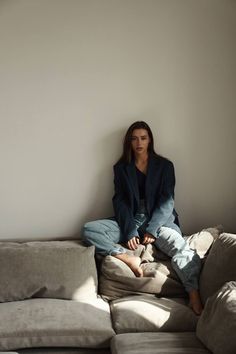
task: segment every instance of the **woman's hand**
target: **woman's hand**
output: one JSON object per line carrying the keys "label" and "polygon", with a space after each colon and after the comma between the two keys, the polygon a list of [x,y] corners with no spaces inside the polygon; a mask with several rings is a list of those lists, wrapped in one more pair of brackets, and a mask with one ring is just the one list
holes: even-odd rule
{"label": "woman's hand", "polygon": [[148,233],[145,233],[144,236],[142,244],[146,245],[147,244],[154,243],[156,239],[154,236]]}
{"label": "woman's hand", "polygon": [[129,249],[133,250],[137,249],[137,248],[140,243],[139,237],[135,236],[127,242],[127,245]]}

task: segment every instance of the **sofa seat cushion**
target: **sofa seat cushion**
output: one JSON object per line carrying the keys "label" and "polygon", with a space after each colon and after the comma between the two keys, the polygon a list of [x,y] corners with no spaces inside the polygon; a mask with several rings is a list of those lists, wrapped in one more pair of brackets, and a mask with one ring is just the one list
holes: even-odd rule
{"label": "sofa seat cushion", "polygon": [[111,348],[73,348],[63,347],[57,348],[51,347],[47,347],[45,348],[35,348],[21,349],[16,351],[18,352],[11,352],[9,353],[16,354],[111,354],[110,349]]}
{"label": "sofa seat cushion", "polygon": [[10,350],[33,347],[83,347],[87,348],[102,347],[108,347],[110,339],[114,334],[111,322],[109,305],[101,299],[89,302],[80,302],[67,300],[45,299],[29,299],[29,300],[10,302],[0,304],[0,350]]}
{"label": "sofa seat cushion", "polygon": [[191,309],[186,304],[184,299],[157,298],[157,297],[150,295],[137,295],[123,298],[112,301],[111,305],[111,311],[114,330],[115,328],[116,333],[149,332],[157,332],[161,331],[164,332],[193,331],[196,329],[197,321],[197,317]]}
{"label": "sofa seat cushion", "polygon": [[111,342],[111,353],[114,354],[179,354],[207,354],[211,353],[201,344],[201,342],[196,338],[195,333],[188,332],[190,333],[142,333],[120,334],[114,337]]}
{"label": "sofa seat cushion", "polygon": [[211,296],[223,286],[227,282],[236,280],[236,234],[222,233],[216,240],[213,245],[205,262],[204,266],[200,275],[200,294],[204,305],[207,299],[207,298]]}
{"label": "sofa seat cushion", "polygon": [[197,324],[197,337],[215,354],[235,354],[236,352],[236,281],[232,281],[227,283],[217,292],[207,300],[204,310]]}
{"label": "sofa seat cushion", "polygon": [[24,243],[0,242],[0,277],[1,281],[0,294],[0,302],[23,300],[35,297],[81,300],[97,297],[97,273],[94,255],[94,247],[85,247],[76,241],[43,241],[39,242],[28,242]]}

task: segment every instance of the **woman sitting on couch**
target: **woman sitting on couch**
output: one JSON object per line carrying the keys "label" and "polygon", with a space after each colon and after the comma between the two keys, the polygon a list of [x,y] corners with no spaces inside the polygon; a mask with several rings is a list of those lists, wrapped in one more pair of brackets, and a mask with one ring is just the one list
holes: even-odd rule
{"label": "woman sitting on couch", "polygon": [[152,243],[163,252],[172,258],[172,265],[189,294],[190,304],[194,312],[198,315],[202,312],[202,306],[198,290],[198,278],[201,266],[200,258],[187,244],[183,238],[179,227],[178,216],[174,208],[174,198],[175,176],[173,163],[167,159],[157,154],[154,150],[153,134],[148,124],[140,120],[132,124],[128,129],[124,140],[122,156],[114,166],[114,177],[115,193],[113,199],[115,218],[92,221],[85,224],[83,232],[83,238],[86,244],[95,246],[96,252],[105,255],[111,255],[125,262],[138,278],[143,276],[140,257],[128,255],[123,247],[117,243],[124,243],[130,250],[135,250],[141,242],[145,245]]}

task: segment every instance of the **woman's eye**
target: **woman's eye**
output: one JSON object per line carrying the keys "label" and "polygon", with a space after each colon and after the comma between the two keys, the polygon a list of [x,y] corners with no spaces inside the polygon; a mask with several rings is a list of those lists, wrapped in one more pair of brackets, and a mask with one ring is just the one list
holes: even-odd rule
{"label": "woman's eye", "polygon": [[131,137],[131,140],[134,141],[136,140],[136,137]]}

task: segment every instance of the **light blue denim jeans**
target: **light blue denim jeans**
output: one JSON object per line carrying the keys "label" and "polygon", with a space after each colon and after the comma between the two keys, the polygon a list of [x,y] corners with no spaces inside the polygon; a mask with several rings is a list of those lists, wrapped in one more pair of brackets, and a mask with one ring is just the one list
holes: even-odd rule
{"label": "light blue denim jeans", "polygon": [[[164,253],[171,257],[171,262],[174,269],[188,292],[194,289],[198,289],[198,279],[201,267],[201,260],[194,250],[190,249],[188,245],[182,236],[181,231],[177,232],[176,230],[163,226],[158,231],[154,245]],[[103,219],[86,223],[84,227],[82,236],[84,241],[87,245],[94,245],[97,253],[104,255],[114,255],[123,253],[127,250],[117,243],[122,242],[122,237],[120,229],[117,222],[111,219]],[[147,218],[146,213],[138,212],[135,217],[136,226],[137,226],[140,238],[144,235],[147,224]]]}

